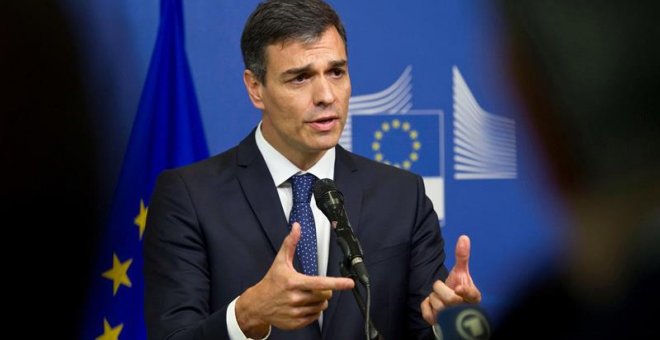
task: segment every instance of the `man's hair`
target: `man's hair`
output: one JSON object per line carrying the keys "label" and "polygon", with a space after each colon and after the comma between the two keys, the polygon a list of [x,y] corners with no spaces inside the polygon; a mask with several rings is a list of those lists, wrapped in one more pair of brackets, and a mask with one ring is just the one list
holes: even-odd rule
{"label": "man's hair", "polygon": [[338,15],[330,5],[320,0],[272,0],[261,2],[247,20],[241,38],[241,47],[245,68],[251,71],[260,82],[264,84],[266,72],[266,47],[272,44],[291,40],[309,43],[316,41],[328,28],[335,26],[346,47],[346,35],[344,27]]}

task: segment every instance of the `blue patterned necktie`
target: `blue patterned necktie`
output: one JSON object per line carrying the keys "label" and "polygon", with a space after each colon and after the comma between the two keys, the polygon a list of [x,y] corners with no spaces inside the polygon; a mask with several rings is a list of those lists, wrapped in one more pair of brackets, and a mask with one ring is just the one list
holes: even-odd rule
{"label": "blue patterned necktie", "polygon": [[302,267],[303,273],[307,275],[318,275],[317,250],[317,245],[315,223],[310,204],[312,193],[312,187],[317,178],[313,175],[308,173],[303,175],[295,175],[291,177],[293,200],[293,204],[289,220],[290,227],[295,222],[299,223],[301,227],[301,236],[296,248],[296,253],[301,263]]}

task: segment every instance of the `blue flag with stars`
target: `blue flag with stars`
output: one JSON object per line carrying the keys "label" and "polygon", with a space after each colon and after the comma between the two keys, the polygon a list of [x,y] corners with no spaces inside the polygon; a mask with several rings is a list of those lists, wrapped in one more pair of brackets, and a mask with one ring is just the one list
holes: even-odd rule
{"label": "blue flag with stars", "polygon": [[409,114],[401,115],[382,114],[378,115],[352,115],[353,152],[386,164],[414,172],[424,177],[441,176],[440,148],[440,116],[436,114]]}
{"label": "blue flag with stars", "polygon": [[184,46],[182,0],[161,0],[160,24],[156,43],[128,145],[105,232],[99,246],[98,259],[93,274],[87,308],[84,317],[82,339],[146,339],[143,304],[144,286],[142,274],[142,236],[145,230],[150,198],[157,175],[163,170],[187,164],[208,157],[208,152],[198,106]]}

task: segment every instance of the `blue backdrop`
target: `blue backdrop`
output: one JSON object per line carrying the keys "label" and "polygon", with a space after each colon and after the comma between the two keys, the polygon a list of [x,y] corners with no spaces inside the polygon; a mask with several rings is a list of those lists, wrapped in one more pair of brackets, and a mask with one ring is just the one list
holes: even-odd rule
{"label": "blue backdrop", "polygon": [[[558,232],[550,228],[556,210],[546,193],[544,168],[538,156],[504,67],[508,57],[504,47],[503,24],[491,1],[360,1],[336,0],[330,2],[342,17],[348,33],[349,69],[353,85],[353,95],[350,106],[351,123],[341,143],[357,152],[422,174],[439,215],[450,255],[458,235],[467,233],[472,239],[471,273],[484,296],[484,306],[495,320],[544,259],[559,252]],[[102,157],[97,161],[102,184],[98,199],[102,216],[107,216],[146,76],[158,29],[159,0],[97,0],[85,2],[62,0],[78,35],[85,62],[86,84],[94,110],[95,133]],[[251,106],[241,79],[243,69],[239,41],[244,22],[258,1],[198,1],[184,2],[186,48],[210,154],[217,154],[236,144],[259,121],[260,113]],[[455,259],[448,257],[450,268]]]}

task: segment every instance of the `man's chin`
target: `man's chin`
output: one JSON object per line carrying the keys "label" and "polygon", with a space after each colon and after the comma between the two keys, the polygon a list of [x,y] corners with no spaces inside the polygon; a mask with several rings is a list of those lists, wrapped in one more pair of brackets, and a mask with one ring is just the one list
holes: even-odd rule
{"label": "man's chin", "polygon": [[319,152],[324,152],[331,149],[335,147],[338,143],[333,143],[335,144],[324,144],[319,146],[313,149],[316,151]]}
{"label": "man's chin", "polygon": [[321,141],[320,145],[319,145],[321,149],[327,150],[332,148],[336,146],[339,142],[339,136],[334,136],[336,137],[329,138],[326,140]]}

